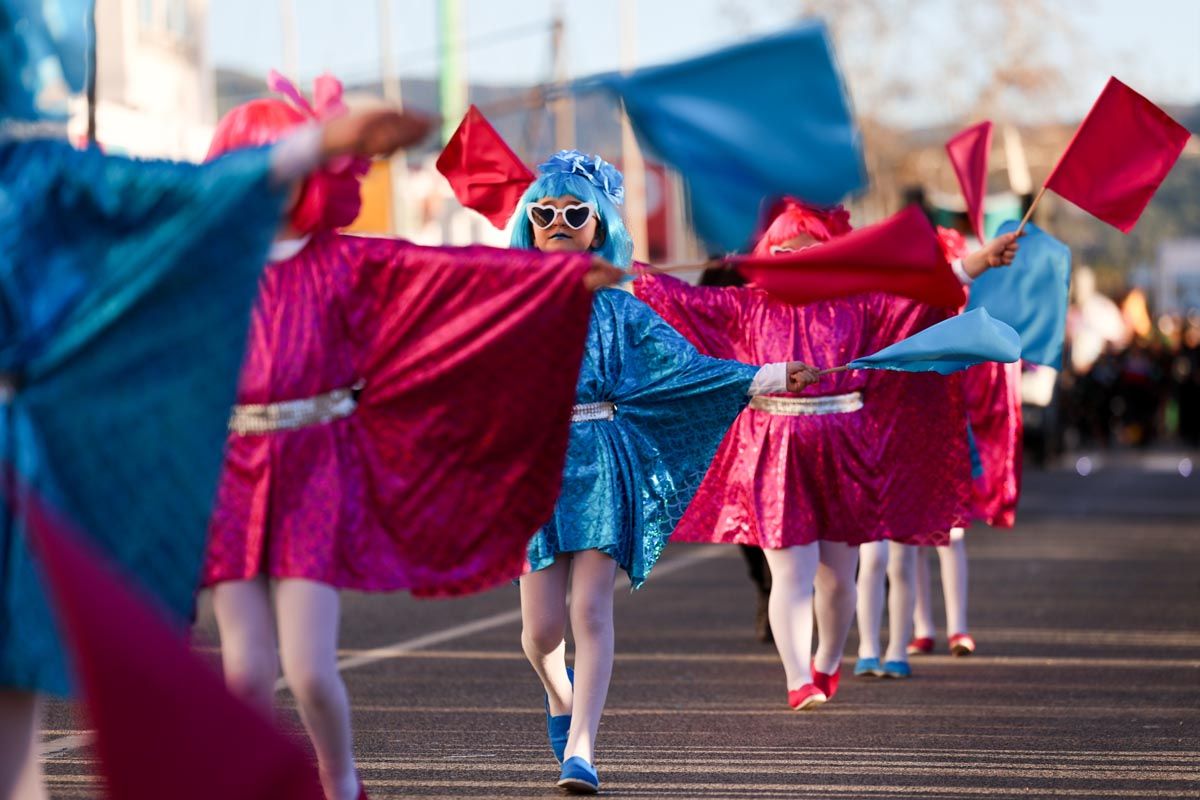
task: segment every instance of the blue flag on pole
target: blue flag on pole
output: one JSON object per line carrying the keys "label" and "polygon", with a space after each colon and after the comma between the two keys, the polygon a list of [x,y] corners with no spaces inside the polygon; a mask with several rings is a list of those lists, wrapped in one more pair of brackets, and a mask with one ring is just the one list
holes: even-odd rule
{"label": "blue flag on pole", "polygon": [[909,372],[935,372],[946,375],[986,361],[1015,362],[1021,357],[1021,341],[1015,330],[1003,322],[993,319],[985,308],[978,308],[945,320],[875,353],[852,361],[848,366],[852,369],[879,369]]}
{"label": "blue flag on pole", "polygon": [[681,62],[637,70],[627,74],[610,73],[581,81],[577,88],[600,85],[620,96],[642,145],[680,173],[687,185],[695,227],[707,243],[731,251],[744,249],[755,233],[762,201],[788,194],[815,204],[835,204],[867,183],[860,138],[824,26],[817,20],[788,31]]}
{"label": "blue flag on pole", "polygon": [[[1026,361],[1061,369],[1071,267],[1071,254],[1068,246],[1028,222],[1014,262],[1010,267],[990,269],[978,278],[971,286],[968,309],[985,308],[991,316],[1008,324],[1019,333],[1022,347],[1021,355]],[[1018,222],[1011,220],[1002,224],[997,235],[1015,230]]]}

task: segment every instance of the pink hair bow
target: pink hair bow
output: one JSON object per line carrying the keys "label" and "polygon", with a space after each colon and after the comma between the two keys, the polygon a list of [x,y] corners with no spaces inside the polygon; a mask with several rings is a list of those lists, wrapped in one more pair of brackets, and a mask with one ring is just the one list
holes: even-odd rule
{"label": "pink hair bow", "polygon": [[[341,81],[327,73],[318,76],[313,82],[313,103],[307,101],[293,82],[272,68],[268,74],[267,83],[270,90],[289,99],[295,107],[313,120],[322,122],[344,114],[349,110],[343,99],[343,85]],[[351,168],[356,174],[365,174],[369,162],[349,156],[341,156],[330,161],[326,169],[337,174]]]}

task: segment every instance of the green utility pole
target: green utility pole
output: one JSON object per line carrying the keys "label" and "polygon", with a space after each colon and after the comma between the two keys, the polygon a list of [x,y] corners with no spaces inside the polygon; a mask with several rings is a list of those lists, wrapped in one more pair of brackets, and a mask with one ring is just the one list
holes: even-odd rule
{"label": "green utility pole", "polygon": [[462,0],[438,0],[439,51],[439,104],[442,117],[442,143],[448,142],[466,110],[468,98],[465,57],[462,44]]}

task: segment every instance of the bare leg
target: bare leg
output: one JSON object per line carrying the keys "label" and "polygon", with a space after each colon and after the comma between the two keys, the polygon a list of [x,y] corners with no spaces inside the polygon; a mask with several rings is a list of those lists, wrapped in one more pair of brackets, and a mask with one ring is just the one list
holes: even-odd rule
{"label": "bare leg", "polygon": [[879,658],[881,628],[886,592],[885,580],[888,560],[888,541],[879,541],[863,544],[860,548],[860,559],[857,582],[857,621],[859,634],[858,657],[863,658]]}
{"label": "bare leg", "polygon": [[811,671],[813,627],[813,593],[819,558],[818,543],[812,543],[807,545],[763,550],[772,575],[769,614],[776,645],[784,667],[788,690],[792,692],[813,681]]}
{"label": "bare leg", "polygon": [[0,689],[0,797],[22,800],[44,800],[48,797],[38,759],[39,712],[37,696],[33,692],[11,689]]}
{"label": "bare leg", "polygon": [[888,595],[889,641],[885,657],[886,661],[908,661],[907,645],[912,636],[915,601],[914,587],[918,548],[893,542],[888,542],[888,564],[887,569],[889,586]]}
{"label": "bare leg", "polygon": [[571,555],[561,555],[550,567],[522,576],[520,580],[522,623],[522,647],[531,665],[544,685],[549,702],[551,715],[558,716],[572,713],[572,688],[567,676],[565,659],[566,605],[568,581],[571,569]]}
{"label": "bare leg", "polygon": [[272,617],[269,587],[266,578],[261,576],[253,579],[218,583],[213,589],[213,606],[220,636],[222,664],[227,686],[235,694],[268,715],[272,714],[276,682],[279,672],[274,621]]}
{"label": "bare leg", "polygon": [[915,637],[933,639],[936,635],[936,627],[933,617],[933,612],[928,548],[921,548],[916,560],[914,621]]}
{"label": "bare leg", "polygon": [[594,764],[595,741],[611,678],[614,654],[613,597],[617,565],[610,557],[596,550],[575,553],[572,558],[572,596],[570,612],[572,631],[575,643],[575,682],[570,733],[565,752],[565,758],[579,756]]}
{"label": "bare leg", "polygon": [[820,542],[820,563],[817,569],[816,585],[817,631],[817,654],[813,664],[819,672],[832,676],[842,664],[842,654],[846,649],[846,638],[850,636],[850,627],[854,622],[854,569],[858,564],[858,547],[840,542]]}
{"label": "bare leg", "polygon": [[279,582],[276,590],[277,618],[284,675],[298,703],[300,714],[316,751],[322,785],[328,800],[356,800],[359,787],[353,756],[350,709],[346,688],[337,667],[337,648],[340,608],[338,590],[326,584],[308,580],[286,579]]}
{"label": "bare leg", "polygon": [[947,617],[947,636],[969,632],[967,618],[967,598],[968,576],[967,559],[965,547],[965,531],[960,527],[951,530],[951,543],[947,546],[937,548],[942,575],[943,588]]}

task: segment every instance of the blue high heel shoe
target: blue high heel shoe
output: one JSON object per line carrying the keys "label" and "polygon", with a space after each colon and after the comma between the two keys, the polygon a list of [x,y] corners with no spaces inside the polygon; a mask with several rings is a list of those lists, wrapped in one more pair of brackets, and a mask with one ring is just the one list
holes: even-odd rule
{"label": "blue high heel shoe", "polygon": [[884,668],[880,663],[879,658],[858,658],[853,674],[857,677],[883,677],[884,673]]}
{"label": "blue high heel shoe", "polygon": [[[566,745],[568,740],[571,721],[571,715],[567,714],[555,716],[550,715],[549,703],[547,695],[545,703],[548,736],[552,750],[558,763],[562,764]],[[574,671],[568,666],[567,671],[569,681],[573,687]]]}
{"label": "blue high heel shoe", "polygon": [[589,762],[579,756],[573,756],[564,763],[557,786],[574,794],[595,794],[599,792],[600,782],[596,770]]}
{"label": "blue high heel shoe", "polygon": [[883,666],[883,677],[897,679],[901,679],[910,678],[912,674],[911,668],[908,662],[902,661],[886,661]]}

